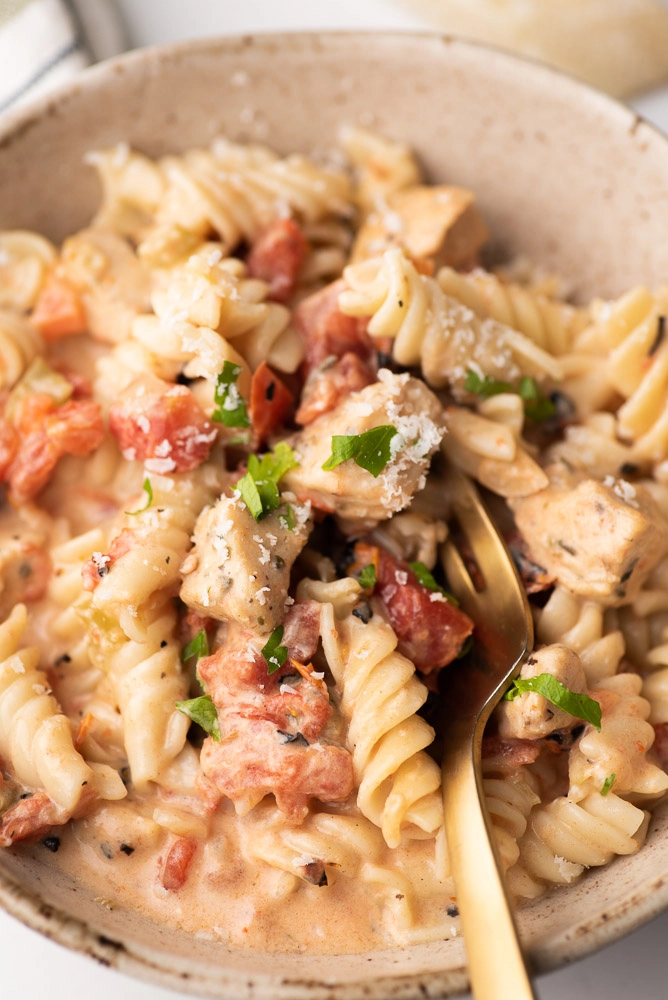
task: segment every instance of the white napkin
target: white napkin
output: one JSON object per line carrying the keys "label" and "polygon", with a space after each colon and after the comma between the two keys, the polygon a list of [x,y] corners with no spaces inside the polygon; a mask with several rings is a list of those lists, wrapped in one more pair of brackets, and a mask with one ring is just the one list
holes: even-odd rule
{"label": "white napkin", "polygon": [[107,0],[0,0],[0,113],[42,93],[71,76],[92,62],[118,53],[126,47],[125,35],[115,6]]}

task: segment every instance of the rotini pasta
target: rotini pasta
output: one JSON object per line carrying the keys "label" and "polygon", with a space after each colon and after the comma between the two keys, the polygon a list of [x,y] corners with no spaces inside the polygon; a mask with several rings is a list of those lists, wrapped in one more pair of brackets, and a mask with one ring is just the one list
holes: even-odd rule
{"label": "rotini pasta", "polygon": [[483,485],[530,597],[537,643],[483,735],[483,789],[502,866],[516,898],[531,898],[642,847],[654,805],[668,789],[668,435],[665,431],[664,291],[636,289],[615,303],[569,304],[558,280],[527,264],[486,272],[479,265],[487,231],[471,190],[426,183],[413,152],[400,142],[351,128],[336,167],[227,140],[154,160],[121,144],[88,157],[100,178],[103,200],[93,223],[56,247],[30,231],[0,232],[0,476],[8,499],[0,507],[0,847],[36,839],[59,849],[53,863],[95,885],[96,897],[235,948],[337,952],[442,942],[460,932],[443,819],[439,740],[445,720],[437,673],[477,642],[477,626],[449,595],[441,544],[460,533],[450,507],[453,463]]}

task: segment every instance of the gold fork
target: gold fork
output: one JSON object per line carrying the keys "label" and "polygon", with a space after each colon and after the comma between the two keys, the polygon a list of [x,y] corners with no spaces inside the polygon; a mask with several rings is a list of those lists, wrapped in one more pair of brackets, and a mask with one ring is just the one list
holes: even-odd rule
{"label": "gold fork", "polygon": [[446,836],[467,953],[471,988],[476,1000],[527,1000],[535,996],[519,940],[483,793],[481,758],[482,733],[491,713],[533,646],[533,626],[528,602],[513,563],[471,480],[449,465],[448,484],[453,513],[467,546],[464,558],[451,537],[445,544],[443,560],[449,587],[476,625],[474,646],[471,655],[453,663],[443,671],[442,696],[444,706],[442,776]]}

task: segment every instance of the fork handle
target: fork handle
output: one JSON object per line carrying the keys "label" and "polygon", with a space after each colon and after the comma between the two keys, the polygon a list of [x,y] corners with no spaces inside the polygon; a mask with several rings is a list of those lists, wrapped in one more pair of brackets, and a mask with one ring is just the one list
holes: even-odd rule
{"label": "fork handle", "polygon": [[448,792],[445,804],[445,825],[452,871],[465,941],[473,996],[479,1000],[536,1000],[519,940],[496,850],[491,839],[489,818],[482,791],[478,787],[473,757],[467,753],[444,762],[449,770]]}

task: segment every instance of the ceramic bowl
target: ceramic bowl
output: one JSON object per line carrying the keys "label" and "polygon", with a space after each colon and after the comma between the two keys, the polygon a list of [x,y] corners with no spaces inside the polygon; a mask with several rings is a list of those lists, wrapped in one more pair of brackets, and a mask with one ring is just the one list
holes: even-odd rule
{"label": "ceramic bowl", "polygon": [[[57,240],[86,223],[99,198],[96,177],[82,162],[87,150],[126,141],[153,156],[205,143],[222,133],[237,141],[262,141],[281,151],[323,152],[331,148],[342,123],[359,123],[413,145],[430,179],[460,183],[474,189],[493,236],[493,253],[522,254],[569,278],[578,296],[619,294],[637,282],[655,285],[668,276],[668,142],[626,108],[556,72],[486,48],[439,36],[326,34],[221,39],[137,52],[86,72],[54,96],[6,119],[0,129],[0,227],[34,228]],[[440,997],[463,991],[468,983],[461,940],[352,956],[266,955],[232,951],[220,944],[195,939],[98,906],[87,890],[58,876],[29,849],[0,856],[0,901],[11,914],[58,941],[128,973],[201,996],[241,1000],[341,1000]],[[589,952],[648,920],[668,904],[668,804],[655,811],[647,843],[639,854],[591,871],[576,885],[525,907],[520,914],[521,931],[537,970],[548,970]]]}

